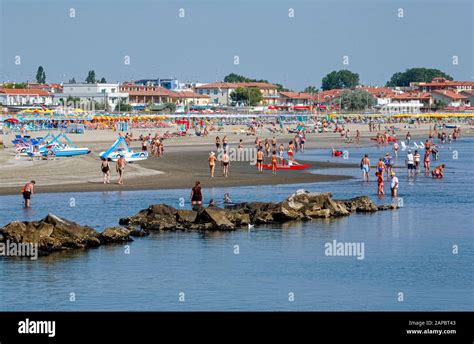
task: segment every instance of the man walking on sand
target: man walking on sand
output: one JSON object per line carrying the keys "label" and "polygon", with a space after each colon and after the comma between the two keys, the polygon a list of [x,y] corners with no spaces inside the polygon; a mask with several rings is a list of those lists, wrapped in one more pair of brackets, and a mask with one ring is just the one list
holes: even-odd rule
{"label": "man walking on sand", "polygon": [[23,197],[24,201],[24,206],[25,208],[29,208],[30,206],[30,200],[31,196],[34,192],[35,181],[33,180],[29,181],[31,182],[26,183],[22,190]]}
{"label": "man walking on sand", "polygon": [[124,157],[123,156],[119,156],[119,158],[117,161],[116,165],[116,169],[119,175],[119,179],[118,184],[123,184],[123,178],[126,161]]}

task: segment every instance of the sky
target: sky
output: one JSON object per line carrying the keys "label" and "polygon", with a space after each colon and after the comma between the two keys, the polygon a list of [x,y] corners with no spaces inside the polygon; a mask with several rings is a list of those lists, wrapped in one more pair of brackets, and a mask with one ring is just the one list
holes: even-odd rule
{"label": "sky", "polygon": [[65,82],[74,77],[79,83],[85,80],[88,70],[94,69],[97,77],[104,77],[110,82],[151,78],[175,77],[181,81],[210,82],[221,80],[231,72],[254,78],[280,83],[294,90],[303,90],[307,85],[321,86],[321,79],[332,70],[348,69],[359,74],[362,83],[368,85],[384,85],[394,73],[413,67],[437,68],[453,76],[455,80],[474,81],[473,22],[474,0],[325,0],[204,0],[94,0],[0,0],[0,81],[34,81],[38,66],[42,65],[46,72],[47,82]]}

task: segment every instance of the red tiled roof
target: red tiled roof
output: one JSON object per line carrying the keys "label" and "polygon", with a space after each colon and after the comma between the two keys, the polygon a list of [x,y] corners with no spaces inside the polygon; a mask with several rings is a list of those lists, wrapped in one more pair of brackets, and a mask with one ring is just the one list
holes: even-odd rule
{"label": "red tiled roof", "polygon": [[396,100],[428,100],[431,98],[431,94],[427,92],[407,92],[405,93],[399,94],[394,96],[393,99]]}
{"label": "red tiled roof", "polygon": [[312,96],[310,93],[300,92],[279,92],[280,94],[281,95],[287,98],[294,99],[309,99],[307,100],[314,98],[314,93]]}
{"label": "red tiled roof", "polygon": [[467,99],[467,97],[450,90],[435,90],[431,92],[433,93],[440,94],[452,99],[459,99],[457,100],[463,99]]}
{"label": "red tiled roof", "polygon": [[396,95],[396,94],[392,89],[384,87],[359,87],[361,88],[356,88],[358,89],[366,91],[379,98],[390,98]]}
{"label": "red tiled roof", "polygon": [[0,88],[0,93],[2,93],[12,95],[33,95],[44,96],[48,96],[51,94],[50,93],[44,90],[40,89],[18,89]]}
{"label": "red tiled roof", "polygon": [[196,87],[196,89],[214,89],[218,88],[225,89],[241,87],[256,87],[262,89],[276,89],[279,87],[275,85],[270,83],[258,82],[239,82],[235,83],[219,82],[213,82],[215,83],[211,83],[202,85]]}
{"label": "red tiled roof", "polygon": [[209,98],[209,96],[201,94],[196,93],[191,91],[182,91],[178,92],[172,92],[174,93],[173,97],[182,98]]}

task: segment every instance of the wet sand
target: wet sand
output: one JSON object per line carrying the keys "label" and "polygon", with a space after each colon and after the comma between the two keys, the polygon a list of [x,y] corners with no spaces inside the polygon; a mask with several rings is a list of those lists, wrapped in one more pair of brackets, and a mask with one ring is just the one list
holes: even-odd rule
{"label": "wet sand", "polygon": [[[111,162],[111,184],[103,185],[100,167],[99,153],[109,147],[118,135],[111,130],[89,131],[82,135],[68,135],[78,146],[87,147],[92,151],[89,155],[69,158],[60,158],[48,161],[32,161],[27,157],[16,158],[11,147],[0,151],[0,195],[18,194],[25,182],[33,179],[37,181],[36,193],[53,192],[75,192],[191,188],[196,180],[200,180],[204,187],[293,184],[335,181],[352,177],[337,175],[325,175],[324,170],[328,168],[358,168],[355,164],[311,162],[304,162],[304,154],[297,154],[296,159],[301,163],[307,163],[312,167],[308,170],[294,171],[278,171],[277,175],[273,175],[270,170],[264,170],[264,174],[259,174],[256,168],[247,161],[232,161],[228,178],[222,177],[222,167],[217,164],[215,178],[210,178],[207,158],[210,151],[215,149],[214,141],[216,136],[228,135],[230,147],[236,147],[239,140],[243,139],[244,147],[253,147],[255,137],[237,133],[235,127],[227,126],[224,132],[210,133],[208,137],[190,136],[165,140],[165,157],[151,157],[147,160],[126,165],[124,185],[118,185],[115,164]],[[361,132],[360,144],[350,143],[345,145],[340,134],[330,133],[322,133],[308,134],[306,148],[324,148],[328,150],[332,147],[341,149],[376,145],[371,139],[376,134],[368,132],[366,125],[352,125],[353,137],[356,128]],[[428,125],[421,128],[401,129],[397,135],[403,139],[408,129],[414,138],[425,138],[428,132]],[[283,142],[286,146],[295,134],[277,134],[278,143]],[[154,133],[158,131],[162,133],[167,129],[152,130],[133,129],[135,138],[141,134]],[[131,144],[133,150],[140,150],[140,143],[136,141]],[[264,139],[274,135],[266,130],[260,137]],[[3,141],[8,144],[14,135],[6,135]],[[470,127],[463,129],[463,135],[470,135]],[[31,134],[37,136],[46,135],[40,132]]]}

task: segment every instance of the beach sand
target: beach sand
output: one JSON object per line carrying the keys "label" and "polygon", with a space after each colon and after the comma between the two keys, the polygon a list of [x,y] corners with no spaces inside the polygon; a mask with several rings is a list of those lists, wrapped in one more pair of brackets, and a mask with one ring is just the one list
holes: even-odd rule
{"label": "beach sand", "polygon": [[[236,147],[239,139],[243,139],[245,147],[254,147],[255,137],[237,133],[244,127],[226,126],[223,132],[212,132],[206,137],[190,136],[164,140],[165,150],[165,157],[151,157],[147,160],[126,165],[124,185],[118,185],[115,164],[111,163],[111,184],[103,185],[100,167],[99,153],[109,147],[118,135],[111,130],[88,131],[84,134],[71,134],[67,135],[80,147],[88,147],[92,151],[89,155],[45,161],[33,161],[27,157],[16,158],[12,147],[0,151],[0,194],[19,194],[22,187],[26,182],[32,179],[36,181],[36,192],[73,192],[191,188],[196,180],[200,180],[204,188],[227,186],[308,183],[324,181],[335,181],[351,177],[339,175],[325,175],[324,168],[358,168],[355,164],[310,162],[304,162],[304,154],[297,155],[297,161],[311,165],[311,169],[299,171],[278,171],[277,175],[273,175],[269,169],[262,174],[257,173],[257,169],[247,161],[232,161],[228,178],[222,177],[222,167],[217,164],[215,178],[210,178],[207,158],[210,151],[215,150],[215,137],[228,135],[230,147]],[[345,128],[350,128],[353,138],[357,128],[361,134],[360,144],[344,144],[340,134],[330,133],[316,133],[307,135],[306,149],[317,148],[329,149],[334,147],[340,149],[362,146],[376,145],[370,138],[376,135],[368,131],[367,125],[348,124]],[[413,138],[426,138],[429,130],[429,123],[417,128],[403,129],[403,125],[399,123],[400,130],[397,136],[404,138],[408,129]],[[154,134],[157,130],[161,133],[169,129],[134,129],[133,133],[136,138],[141,134]],[[277,134],[277,140],[286,146],[295,134]],[[266,129],[260,138],[272,138],[273,134]],[[8,145],[14,137],[10,135],[4,135],[4,142]],[[131,144],[134,150],[140,150],[140,142],[136,141]],[[471,135],[471,129],[466,126],[463,130],[463,135]],[[34,132],[31,136],[43,136],[45,132]]]}

